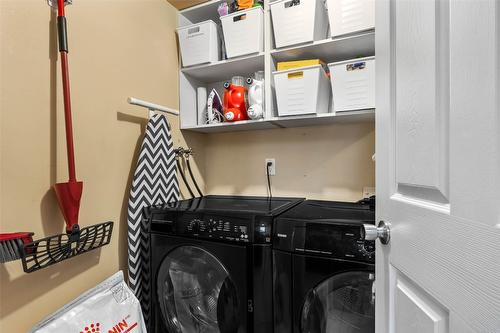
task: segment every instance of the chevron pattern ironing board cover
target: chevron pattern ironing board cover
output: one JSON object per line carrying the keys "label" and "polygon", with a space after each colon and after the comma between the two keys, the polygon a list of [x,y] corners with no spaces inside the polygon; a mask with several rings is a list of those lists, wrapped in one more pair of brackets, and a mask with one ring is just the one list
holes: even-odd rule
{"label": "chevron pattern ironing board cover", "polygon": [[149,301],[150,283],[149,260],[150,256],[149,247],[148,222],[142,220],[142,211],[144,207],[179,200],[179,187],[177,177],[175,154],[169,125],[165,116],[151,112],[147,126],[132,184],[128,205],[128,244],[129,286],[141,302],[142,309],[147,321],[149,317]]}

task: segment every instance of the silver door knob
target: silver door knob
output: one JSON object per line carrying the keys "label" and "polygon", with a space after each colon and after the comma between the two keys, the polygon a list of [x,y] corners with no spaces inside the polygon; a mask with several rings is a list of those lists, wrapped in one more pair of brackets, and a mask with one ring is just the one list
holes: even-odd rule
{"label": "silver door knob", "polygon": [[384,221],[380,221],[377,226],[370,224],[363,224],[361,230],[361,237],[365,240],[375,240],[379,238],[382,244],[388,244],[390,240],[390,224]]}

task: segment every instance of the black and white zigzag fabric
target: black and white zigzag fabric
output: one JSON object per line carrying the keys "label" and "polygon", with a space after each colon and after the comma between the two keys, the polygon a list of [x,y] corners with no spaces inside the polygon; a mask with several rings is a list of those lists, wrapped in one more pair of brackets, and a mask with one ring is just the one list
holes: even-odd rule
{"label": "black and white zigzag fabric", "polygon": [[149,302],[150,282],[149,261],[150,256],[149,249],[148,222],[142,220],[142,211],[144,207],[179,200],[179,187],[176,172],[175,154],[169,125],[165,116],[151,112],[147,126],[131,188],[128,206],[128,249],[129,283],[130,287],[141,302],[142,309],[147,321],[149,314]]}

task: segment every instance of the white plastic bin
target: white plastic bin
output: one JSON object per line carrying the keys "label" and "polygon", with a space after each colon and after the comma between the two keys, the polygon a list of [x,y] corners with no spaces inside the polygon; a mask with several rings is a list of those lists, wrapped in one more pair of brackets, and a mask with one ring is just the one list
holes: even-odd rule
{"label": "white plastic bin", "polygon": [[331,91],[329,85],[329,80],[321,64],[305,67],[282,71],[273,72],[278,112],[278,116],[287,116],[308,114],[325,113],[329,112],[330,98]]}
{"label": "white plastic bin", "polygon": [[323,0],[281,0],[270,4],[276,48],[279,48],[291,45],[321,40],[327,38],[328,28],[328,15]]}
{"label": "white plastic bin", "polygon": [[217,26],[214,21],[210,20],[199,23],[178,28],[177,29],[183,67],[191,66],[206,63],[215,62],[220,60],[220,40],[218,34]]}
{"label": "white plastic bin", "polygon": [[352,111],[375,108],[375,57],[361,58],[328,64],[331,77],[331,87],[333,99],[333,108],[334,112]]}
{"label": "white plastic bin", "polygon": [[262,8],[258,7],[236,12],[222,17],[221,18],[222,26],[224,37],[227,57],[231,58],[254,53],[263,52],[264,50],[263,26],[264,22],[264,14]]}
{"label": "white plastic bin", "polygon": [[373,29],[375,22],[375,0],[327,0],[328,13],[331,32],[332,37],[336,37],[366,30]]}

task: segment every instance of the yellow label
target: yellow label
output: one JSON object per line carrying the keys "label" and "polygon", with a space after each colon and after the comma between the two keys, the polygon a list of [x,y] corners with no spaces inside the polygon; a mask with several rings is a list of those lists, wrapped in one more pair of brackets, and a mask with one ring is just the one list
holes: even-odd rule
{"label": "yellow label", "polygon": [[317,59],[311,59],[309,60],[288,61],[284,62],[278,62],[277,66],[277,70],[279,71],[292,69],[297,68],[310,66],[319,64],[324,65],[324,64],[321,60]]}
{"label": "yellow label", "polygon": [[288,73],[288,79],[293,79],[302,78],[304,75],[303,71],[298,72]]}

